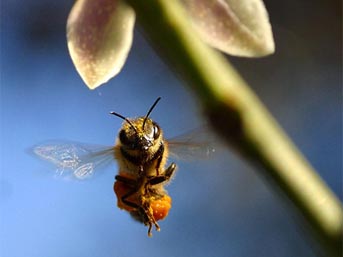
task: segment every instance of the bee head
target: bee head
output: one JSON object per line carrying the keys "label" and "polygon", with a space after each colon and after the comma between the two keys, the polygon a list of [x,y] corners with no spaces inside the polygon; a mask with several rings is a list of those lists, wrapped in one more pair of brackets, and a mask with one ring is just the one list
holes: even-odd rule
{"label": "bee head", "polygon": [[162,132],[158,124],[149,118],[149,115],[160,99],[160,96],[154,103],[149,110],[146,116],[133,119],[129,119],[117,113],[113,112],[110,113],[117,116],[125,120],[119,133],[119,140],[123,147],[127,150],[136,150],[140,152],[147,152],[153,149],[158,148],[162,140]]}
{"label": "bee head", "polygon": [[130,120],[130,124],[126,121],[123,125],[119,133],[119,139],[122,145],[126,148],[132,150],[148,151],[149,148],[159,143],[162,137],[161,132],[159,125],[150,119],[145,119],[145,117],[140,117],[135,119]]}

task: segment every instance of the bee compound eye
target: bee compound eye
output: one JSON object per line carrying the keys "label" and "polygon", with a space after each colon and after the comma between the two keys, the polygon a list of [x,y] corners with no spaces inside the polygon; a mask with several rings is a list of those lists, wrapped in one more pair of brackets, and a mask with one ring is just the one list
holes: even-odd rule
{"label": "bee compound eye", "polygon": [[127,145],[129,145],[131,142],[127,136],[127,133],[123,130],[121,130],[119,134],[119,138],[122,144]]}
{"label": "bee compound eye", "polygon": [[155,123],[153,127],[154,139],[157,139],[160,135],[160,129],[158,125],[156,124]]}

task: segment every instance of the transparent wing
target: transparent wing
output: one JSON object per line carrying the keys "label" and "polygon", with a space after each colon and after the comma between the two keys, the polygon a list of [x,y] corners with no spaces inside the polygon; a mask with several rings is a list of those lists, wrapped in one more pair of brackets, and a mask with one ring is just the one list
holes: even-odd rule
{"label": "transparent wing", "polygon": [[32,149],[34,154],[41,158],[50,162],[56,167],[56,174],[59,176],[81,180],[92,177],[95,172],[101,169],[101,167],[109,163],[114,160],[114,147],[92,145],[69,141],[49,141],[36,146]]}
{"label": "transparent wing", "polygon": [[181,135],[171,139],[167,141],[171,157],[178,159],[185,160],[194,160],[207,159],[211,157],[215,153],[217,144],[215,136],[211,133],[207,126],[205,126],[200,128],[189,131]]}

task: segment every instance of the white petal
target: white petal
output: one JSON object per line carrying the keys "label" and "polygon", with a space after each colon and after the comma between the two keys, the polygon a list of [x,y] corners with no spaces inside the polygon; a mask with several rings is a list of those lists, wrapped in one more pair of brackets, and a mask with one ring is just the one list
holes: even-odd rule
{"label": "white petal", "polygon": [[93,89],[106,82],[117,74],[121,69],[125,62],[132,43],[134,20],[135,22],[135,13],[124,1],[116,0],[77,0],[74,5],[69,15],[67,23],[67,37],[69,52],[78,72],[88,87]]}
{"label": "white petal", "polygon": [[182,0],[190,15],[192,21],[203,40],[211,46],[229,54],[238,56],[257,57],[272,54],[275,47],[270,23],[269,22],[268,14],[262,0]]}

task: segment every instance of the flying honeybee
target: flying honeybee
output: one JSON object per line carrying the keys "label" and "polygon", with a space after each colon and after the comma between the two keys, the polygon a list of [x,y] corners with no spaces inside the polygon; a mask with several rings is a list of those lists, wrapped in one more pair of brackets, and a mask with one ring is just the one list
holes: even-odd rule
{"label": "flying honeybee", "polygon": [[115,176],[114,191],[117,197],[117,204],[119,208],[128,211],[132,217],[148,226],[148,236],[152,235],[151,230],[154,225],[157,231],[161,229],[157,222],[167,216],[171,207],[172,200],[164,188],[173,176],[177,167],[175,163],[166,165],[169,153],[182,157],[193,156],[200,157],[207,156],[214,151],[207,140],[199,136],[203,132],[199,130],[188,133],[173,140],[165,140],[162,130],[158,124],[148,117],[160,99],[159,96],[145,116],[129,119],[115,112],[110,113],[124,120],[115,145],[110,147],[100,147],[65,141],[58,141],[50,142],[34,147],[34,153],[40,157],[53,163],[57,168],[57,174],[79,179],[91,178],[100,165],[116,159],[119,167],[118,175]]}

